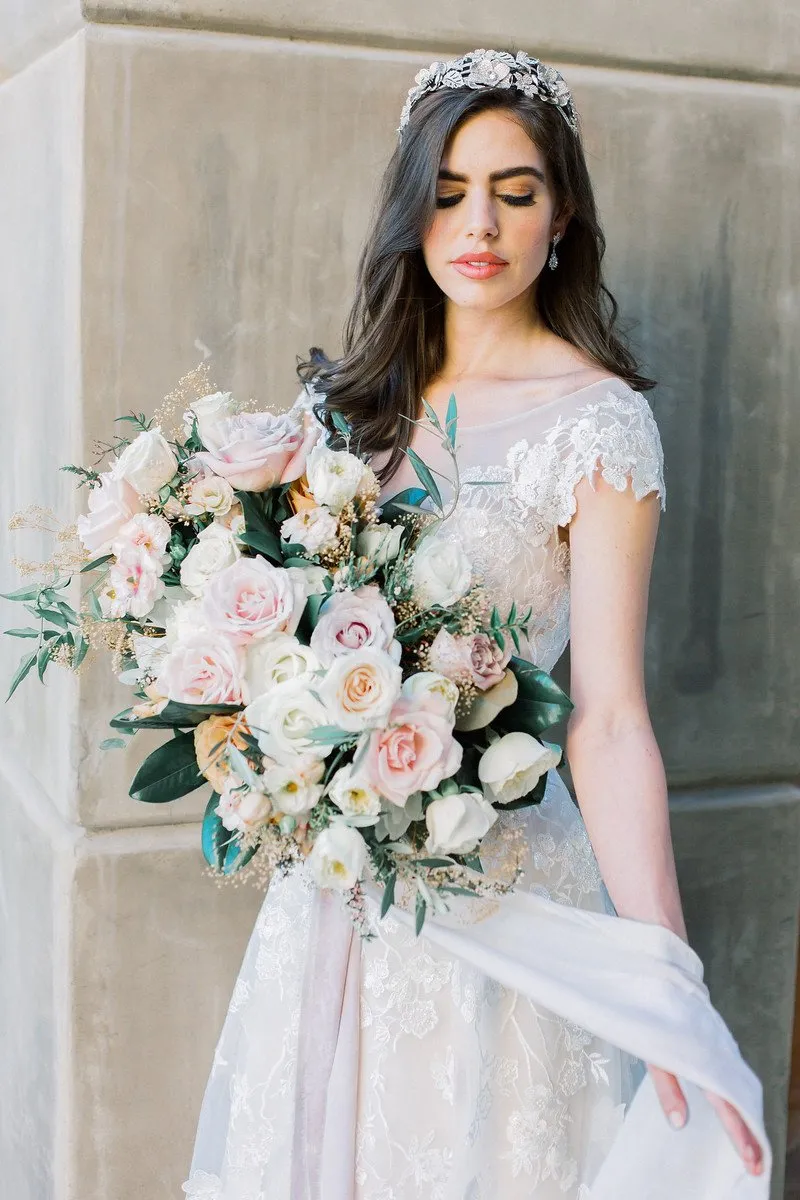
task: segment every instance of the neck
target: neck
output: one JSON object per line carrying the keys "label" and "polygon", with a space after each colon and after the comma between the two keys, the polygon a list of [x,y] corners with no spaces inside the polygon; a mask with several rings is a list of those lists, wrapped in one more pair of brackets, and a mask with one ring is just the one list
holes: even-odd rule
{"label": "neck", "polygon": [[547,337],[548,333],[528,292],[493,310],[464,307],[447,299],[445,313],[445,357],[440,376],[449,380],[464,378],[494,378],[525,373],[522,365],[530,359],[532,347]]}

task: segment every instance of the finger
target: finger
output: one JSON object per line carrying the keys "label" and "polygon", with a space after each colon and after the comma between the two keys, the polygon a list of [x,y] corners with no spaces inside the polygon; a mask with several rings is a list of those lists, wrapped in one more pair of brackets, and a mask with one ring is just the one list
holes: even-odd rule
{"label": "finger", "polygon": [[734,1146],[751,1172],[758,1175],[763,1168],[763,1153],[760,1145],[736,1109],[728,1102],[714,1093],[708,1091],[704,1093],[719,1117]]}
{"label": "finger", "polygon": [[657,1097],[671,1125],[675,1128],[681,1128],[686,1122],[688,1115],[688,1106],[683,1092],[676,1076],[660,1068],[648,1066],[652,1078]]}

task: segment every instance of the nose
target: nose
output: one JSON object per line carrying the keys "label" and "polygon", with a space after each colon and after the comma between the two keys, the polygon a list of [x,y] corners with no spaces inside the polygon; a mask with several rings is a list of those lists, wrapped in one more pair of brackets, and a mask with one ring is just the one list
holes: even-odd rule
{"label": "nose", "polygon": [[487,236],[496,237],[498,233],[496,218],[496,202],[492,196],[476,190],[472,195],[468,203],[467,214],[467,235],[479,240]]}

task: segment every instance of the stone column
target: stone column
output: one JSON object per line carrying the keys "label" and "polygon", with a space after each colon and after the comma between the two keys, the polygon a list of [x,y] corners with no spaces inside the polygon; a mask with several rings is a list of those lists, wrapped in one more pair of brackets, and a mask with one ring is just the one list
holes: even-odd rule
{"label": "stone column", "polygon": [[[730,0],[728,6],[575,0],[547,7],[502,0],[491,12],[476,0],[390,8],[353,0],[338,7],[300,0],[291,8],[261,0],[51,0],[46,4],[14,0],[0,15],[0,402],[8,449],[0,484],[0,520],[34,500],[71,519],[82,497],[59,464],[91,461],[94,438],[110,439],[113,417],[129,409],[151,411],[181,375],[207,356],[224,387],[286,405],[296,396],[295,359],[315,343],[335,354],[377,180],[390,154],[405,93],[420,65],[482,45],[526,49],[560,65],[576,93],[609,245],[607,274],[649,368],[662,383],[652,401],[665,442],[668,496],[654,567],[647,645],[647,694],[672,787],[676,849],[693,941],[706,962],[711,992],[765,1083],[780,1195],[798,907],[798,668],[795,630],[800,492],[794,484],[798,429],[797,154],[800,22],[789,0]],[[198,821],[207,796],[200,792],[162,811],[133,803],[126,790],[137,763],[158,739],[139,734],[128,751],[100,751],[108,716],[130,700],[102,663],[74,677],[51,669],[45,689],[29,678],[4,711],[0,771],[3,970],[0,974],[0,1153],[4,1189],[16,1200],[174,1199],[187,1170],[200,1098],[233,982],[261,897],[250,888],[215,888],[202,869]],[[20,586],[8,557],[48,557],[49,542],[3,535],[2,591]],[[0,639],[2,678],[9,679],[21,647]],[[20,623],[8,604],[3,628]]]}

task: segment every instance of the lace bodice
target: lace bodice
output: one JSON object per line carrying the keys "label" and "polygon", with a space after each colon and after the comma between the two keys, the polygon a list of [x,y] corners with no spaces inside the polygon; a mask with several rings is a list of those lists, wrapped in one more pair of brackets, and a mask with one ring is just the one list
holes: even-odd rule
{"label": "lace bodice", "polygon": [[[575,486],[586,475],[594,488],[596,472],[621,492],[631,485],[637,500],[655,490],[666,508],[663,452],[657,424],[646,398],[619,379],[605,380],[523,413],[458,430],[458,461],[462,486],[456,510],[441,527],[442,535],[459,542],[484,580],[493,601],[505,613],[515,600],[520,611],[532,607],[528,656],[541,668],[551,670],[569,640],[569,543],[559,535],[559,527],[566,527],[576,512]],[[428,465],[451,475],[451,467],[432,437],[423,435],[413,443]],[[384,489],[384,499],[418,482],[407,460]]]}

